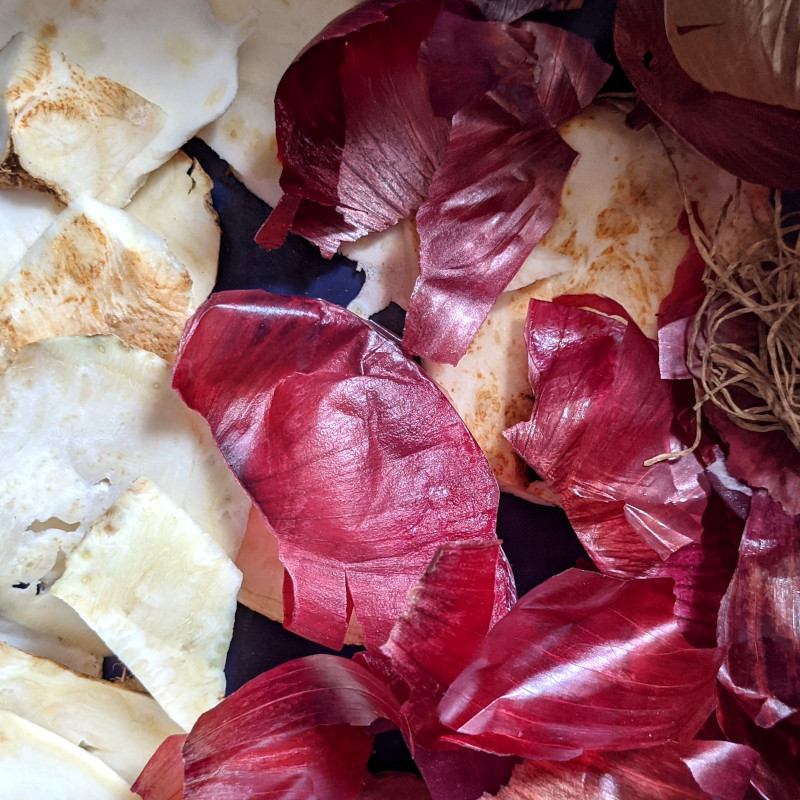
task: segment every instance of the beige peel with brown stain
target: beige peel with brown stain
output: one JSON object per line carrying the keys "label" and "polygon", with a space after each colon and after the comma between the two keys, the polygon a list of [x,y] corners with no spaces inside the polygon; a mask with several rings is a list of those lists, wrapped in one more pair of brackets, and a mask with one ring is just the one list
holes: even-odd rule
{"label": "beige peel with brown stain", "polygon": [[169,361],[174,358],[184,325],[191,313],[191,280],[186,269],[179,264],[162,239],[129,214],[85,197],[67,207],[0,285],[0,368],[25,344],[46,338],[79,334],[114,334],[130,344],[155,353]]}
{"label": "beige peel with brown stain", "polygon": [[152,174],[125,209],[163,238],[170,250],[187,270],[191,278],[191,309],[195,309],[210,295],[217,278],[221,233],[217,215],[211,200],[212,181],[196,160],[180,151]]}
{"label": "beige peel with brown stain", "polygon": [[152,140],[164,124],[165,116],[162,110],[134,92],[106,78],[92,75],[26,34],[17,34],[0,52],[0,112],[4,118],[0,128],[3,151],[0,163],[0,186],[48,190],[66,204],[81,195],[100,196],[113,205],[125,204],[141,179],[138,175],[128,182],[117,185],[111,195],[103,192],[133,158]]}

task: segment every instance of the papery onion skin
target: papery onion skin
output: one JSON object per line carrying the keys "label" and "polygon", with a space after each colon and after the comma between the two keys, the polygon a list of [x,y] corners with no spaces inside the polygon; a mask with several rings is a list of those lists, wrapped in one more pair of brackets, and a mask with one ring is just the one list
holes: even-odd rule
{"label": "papery onion skin", "polygon": [[[381,0],[360,5],[335,20],[304,48],[283,76],[275,94],[278,153],[283,169],[280,181],[284,194],[275,210],[256,235],[256,241],[270,248],[279,246],[289,229],[316,243],[325,255],[333,255],[342,241],[353,241],[371,232],[382,230],[410,214],[420,205],[447,141],[448,121],[437,118],[428,100],[426,79],[417,63],[417,51],[436,15],[440,3],[421,0]],[[369,80],[364,80],[363,61],[370,63]]]}
{"label": "papery onion skin", "polygon": [[[460,2],[442,3],[417,0],[385,0],[361,5],[333,23],[305,48],[283,76],[276,95],[276,120],[284,195],[255,238],[270,249],[280,245],[288,230],[304,236],[329,257],[344,243],[384,229],[414,215],[420,239],[420,279],[411,299],[404,344],[409,352],[445,363],[455,363],[463,356],[490,308],[557,217],[564,180],[577,155],[559,137],[556,126],[590,102],[612,72],[586,39],[542,23],[479,20],[475,8]],[[529,3],[494,8],[500,19],[514,19]],[[535,8],[560,7],[565,3],[539,3]]]}
{"label": "papery onion skin", "polygon": [[184,800],[184,765],[182,753],[182,748],[187,736],[186,734],[175,734],[164,740],[145,766],[143,770],[131,788],[133,792],[141,796],[142,800]]}
{"label": "papery onion skin", "polygon": [[674,591],[676,598],[674,611],[680,631],[694,647],[713,647],[717,645],[717,616],[722,599],[727,589],[736,566],[738,542],[743,528],[743,521],[733,512],[716,492],[712,492],[702,519],[703,531],[699,540],[691,543],[674,553],[665,561],[649,570],[646,576],[670,578],[675,581]]}
{"label": "papery onion skin", "polygon": [[737,701],[718,683],[717,692],[717,718],[724,735],[731,741],[748,745],[760,754],[760,759],[751,781],[756,796],[768,800],[796,800],[800,795],[800,732],[797,727],[786,723],[779,723],[768,729],[760,727],[750,720]]}
{"label": "papery onion skin", "polygon": [[453,679],[471,662],[492,625],[509,611],[516,598],[509,566],[498,544],[479,540],[447,544],[439,549],[426,573],[409,595],[408,607],[393,629],[389,640],[379,649],[355,657],[393,686],[409,729],[408,745],[434,800],[470,800],[485,791],[494,791],[508,779],[514,761],[456,746],[440,749],[439,737],[445,732],[436,714],[436,706]]}
{"label": "papery onion skin", "polygon": [[443,739],[496,753],[535,759],[568,760],[592,750],[616,751],[691,740],[712,712],[714,679],[723,655],[718,649],[693,649],[677,631],[670,580],[621,580],[574,569],[550,579],[526,594],[486,637],[475,661],[452,683],[438,708],[443,723],[454,732]]}
{"label": "papery onion skin", "polygon": [[512,22],[532,12],[539,11],[557,11],[577,9],[582,6],[584,0],[466,0],[472,5],[479,9],[487,19],[505,22]]}
{"label": "papery onion skin", "polygon": [[405,606],[407,592],[424,572],[437,547],[446,542],[478,538],[494,542],[499,490],[484,456],[448,400],[422,370],[379,330],[344,309],[322,301],[278,296],[254,290],[217,293],[199,309],[186,328],[172,383],[190,406],[204,415],[228,463],[261,510],[280,542],[280,556],[289,576],[283,590],[287,628],[334,648],[341,647],[353,603],[367,646],[382,645]]}
{"label": "papery onion skin", "polygon": [[357,663],[336,656],[318,655],[287,662],[250,681],[198,720],[184,744],[186,800],[261,799],[265,798],[337,800],[356,800],[363,782],[365,765],[372,748],[372,735],[366,730],[381,718],[398,722],[396,701],[385,685]]}

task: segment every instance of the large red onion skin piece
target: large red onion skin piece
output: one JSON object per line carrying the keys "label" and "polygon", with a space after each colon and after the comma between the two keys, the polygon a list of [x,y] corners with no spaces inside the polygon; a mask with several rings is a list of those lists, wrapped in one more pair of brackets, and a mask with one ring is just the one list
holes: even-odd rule
{"label": "large red onion skin piece", "polygon": [[666,123],[695,148],[719,166],[744,180],[778,189],[800,189],[800,149],[795,145],[800,136],[800,111],[739,98],[725,93],[709,91],[691,79],[679,64],[668,41],[665,25],[663,0],[619,0],[616,9],[614,36],[616,53],[622,67],[643,101]]}
{"label": "large red onion skin piece", "polygon": [[676,409],[670,384],[659,379],[656,349],[632,322],[626,323],[576,306],[593,306],[606,313],[625,314],[615,302],[593,296],[576,296],[553,303],[531,300],[525,331],[529,362],[529,378],[535,399],[531,420],[516,425],[504,434],[517,452],[556,492],[581,542],[601,572],[621,577],[639,577],[687,544],[700,538],[708,492],[701,465],[694,455],[646,467],[643,461],[682,446],[675,436]]}
{"label": "large red onion skin piece", "polygon": [[574,569],[550,579],[530,592],[488,633],[474,662],[452,683],[439,706],[441,721],[454,732],[444,740],[497,753],[533,759],[569,760],[589,751],[617,751],[691,740],[712,712],[714,679],[723,654],[716,649],[693,649],[680,634],[672,611],[674,600],[670,581],[661,579],[623,580]]}
{"label": "large red onion skin piece", "polygon": [[800,594],[800,517],[790,517],[764,491],[754,493],[739,551],[739,558],[736,570],[721,607],[719,623],[719,643],[726,648],[726,656],[720,671],[720,682],[759,727],[770,728],[781,722],[792,723],[800,730]]}
{"label": "large red onion skin piece", "polygon": [[496,795],[497,800],[620,800],[743,800],[758,757],[750,748],[722,741],[694,741],[683,747],[670,744],[641,750],[590,753],[570,762],[527,761],[516,769],[508,786]]}
{"label": "large red onion skin piece", "polygon": [[316,655],[288,662],[250,681],[200,718],[184,743],[185,800],[279,800],[356,800],[361,789],[367,760],[372,748],[372,737],[367,730],[380,718],[398,722],[398,706],[385,684],[358,664],[338,656]]}
{"label": "large red onion skin piece", "polygon": [[289,576],[283,593],[289,629],[332,647],[341,648],[352,601],[368,647],[383,644],[406,605],[406,594],[423,574],[437,548],[445,542],[478,538],[494,542],[499,493],[497,484],[482,453],[448,400],[420,368],[377,328],[339,307],[322,301],[278,296],[255,290],[214,294],[187,324],[172,381],[189,406],[204,415],[224,456],[280,540],[280,556]]}

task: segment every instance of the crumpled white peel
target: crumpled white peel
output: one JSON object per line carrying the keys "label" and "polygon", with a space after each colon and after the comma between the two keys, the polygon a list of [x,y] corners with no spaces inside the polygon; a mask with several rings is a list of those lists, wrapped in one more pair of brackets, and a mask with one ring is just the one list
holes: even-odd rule
{"label": "crumpled white peel", "polygon": [[161,109],[129,89],[113,81],[92,74],[65,59],[63,55],[24,33],[19,33],[0,52],[0,139],[0,186],[49,190],[65,203],[82,195],[103,196],[110,204],[120,205],[127,201],[139,180],[139,176],[130,176],[128,165],[158,133],[165,123],[165,115]]}
{"label": "crumpled white peel", "polygon": [[108,197],[121,194],[121,187],[143,181],[143,177],[163,163],[201,128],[219,116],[233,100],[237,85],[237,50],[246,33],[245,28],[223,24],[211,10],[206,0],[100,0],[23,0],[0,3],[0,30],[10,36],[17,31],[25,31],[46,42],[89,71],[105,76],[131,89],[163,109],[167,116],[163,128],[108,188]]}
{"label": "crumpled white peel", "polygon": [[84,748],[101,760],[129,783],[133,783],[161,742],[170,735],[182,732],[149,695],[122,688],[110,682],[82,676],[46,659],[30,655],[0,642],[0,709],[12,712]]}
{"label": "crumpled white peel", "polygon": [[52,586],[52,592],[73,607],[132,671],[173,720],[189,731],[199,716],[223,699],[225,690],[224,665],[233,630],[237,594],[242,574],[214,540],[150,480],[140,477],[94,525],[67,560],[63,576]]}

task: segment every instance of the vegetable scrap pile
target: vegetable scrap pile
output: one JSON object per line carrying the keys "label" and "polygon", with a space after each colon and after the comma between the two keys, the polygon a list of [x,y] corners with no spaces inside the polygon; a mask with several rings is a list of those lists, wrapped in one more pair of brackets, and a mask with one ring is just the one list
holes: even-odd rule
{"label": "vegetable scrap pile", "polygon": [[[230,798],[637,799],[787,800],[800,796],[800,462],[790,425],[751,431],[703,393],[709,293],[747,253],[760,253],[758,276],[725,312],[723,334],[745,359],[772,340],[754,307],[775,311],[768,278],[800,268],[776,211],[775,191],[800,189],[798,59],[762,59],[751,30],[776,53],[797,53],[792,0],[693,4],[677,0],[617,0],[608,53],[552,22],[581,19],[599,0],[445,0],[293,1],[284,13],[267,0],[181,0],[159,11],[160,36],[146,35],[148,2],[52,3],[28,10],[0,9],[0,28],[15,33],[0,52],[4,129],[0,222],[9,244],[0,258],[1,491],[0,514],[0,794],[165,800]],[[246,288],[212,293],[221,243],[207,174],[179,148],[195,133],[207,140],[251,191],[274,207],[254,238],[268,249],[297,232],[322,251],[352,256],[367,278],[350,311],[319,299]],[[497,527],[500,489],[562,509],[588,558],[519,596]],[[224,666],[237,599],[328,649],[363,645],[352,658],[326,653],[286,661],[225,696]],[[369,773],[376,735],[399,730],[417,771]],[[367,318],[391,301],[407,311],[402,339]],[[769,402],[748,383],[730,389],[737,408],[756,410]],[[751,51],[752,82],[728,68],[733,40]],[[122,685],[100,677],[111,653],[136,676]],[[787,376],[797,371],[796,354],[782,349]],[[625,78],[635,91],[608,93]]]}

